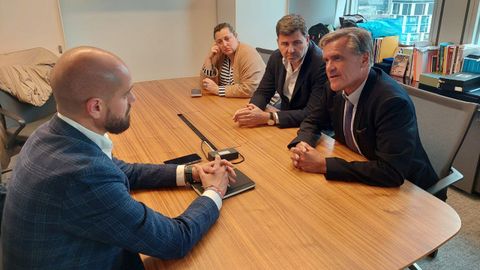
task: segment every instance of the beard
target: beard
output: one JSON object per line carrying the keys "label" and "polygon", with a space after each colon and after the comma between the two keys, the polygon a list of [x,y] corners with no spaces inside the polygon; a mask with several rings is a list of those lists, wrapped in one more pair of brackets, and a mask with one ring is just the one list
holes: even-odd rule
{"label": "beard", "polygon": [[119,134],[123,132],[129,128],[130,124],[130,113],[129,115],[130,109],[130,105],[129,105],[124,117],[116,117],[112,115],[110,109],[107,113],[107,119],[105,125],[105,129],[110,133],[115,134]]}

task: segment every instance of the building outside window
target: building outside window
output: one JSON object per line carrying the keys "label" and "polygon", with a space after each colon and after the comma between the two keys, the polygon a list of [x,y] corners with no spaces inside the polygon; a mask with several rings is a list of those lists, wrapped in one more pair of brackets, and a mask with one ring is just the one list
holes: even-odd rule
{"label": "building outside window", "polygon": [[428,41],[431,27],[433,10],[435,2],[435,0],[358,0],[351,2],[354,4],[353,9],[355,12],[355,2],[356,4],[356,13],[363,15],[368,20],[372,20],[382,18],[399,18],[402,22],[402,34],[400,37],[400,43],[409,45],[419,41]]}

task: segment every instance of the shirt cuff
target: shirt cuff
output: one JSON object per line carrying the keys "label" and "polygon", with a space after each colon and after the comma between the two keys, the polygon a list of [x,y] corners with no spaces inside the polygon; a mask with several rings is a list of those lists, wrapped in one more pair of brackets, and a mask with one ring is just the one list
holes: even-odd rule
{"label": "shirt cuff", "polygon": [[217,75],[216,68],[210,69],[208,69],[204,67],[202,67],[202,71],[205,76],[210,77],[216,77]]}
{"label": "shirt cuff", "polygon": [[210,190],[205,190],[202,195],[203,196],[208,197],[214,201],[219,211],[221,209],[222,205],[222,200],[220,196],[216,191],[209,189]]}
{"label": "shirt cuff", "polygon": [[184,186],[186,185],[185,180],[185,165],[178,165],[176,169],[176,185],[179,186]]}
{"label": "shirt cuff", "polygon": [[225,86],[219,86],[219,90],[218,95],[224,97],[225,95]]}

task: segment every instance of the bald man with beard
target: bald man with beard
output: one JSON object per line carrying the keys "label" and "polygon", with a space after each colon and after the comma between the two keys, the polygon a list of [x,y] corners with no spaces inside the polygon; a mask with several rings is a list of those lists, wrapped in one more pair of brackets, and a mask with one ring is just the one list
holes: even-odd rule
{"label": "bald man with beard", "polygon": [[[173,165],[129,164],[112,157],[112,144],[107,132],[118,134],[130,127],[130,109],[135,100],[130,72],[121,59],[106,51],[91,47],[81,47],[70,50],[61,56],[51,73],[51,83],[58,112],[52,119],[34,132],[23,147],[9,183],[2,225],[3,269],[144,269],[138,253],[165,259],[181,258],[193,247],[217,220],[227,186],[235,177],[231,164],[218,158],[212,162],[191,167]],[[193,201],[183,214],[175,218],[166,217],[132,198],[129,193],[130,189],[184,186],[186,181],[191,182],[200,181],[208,187],[204,194]]]}

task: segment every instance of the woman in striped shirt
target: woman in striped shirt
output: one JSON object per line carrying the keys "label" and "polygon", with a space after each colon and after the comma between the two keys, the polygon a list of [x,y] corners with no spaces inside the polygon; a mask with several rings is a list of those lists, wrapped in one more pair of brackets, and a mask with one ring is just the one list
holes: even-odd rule
{"label": "woman in striped shirt", "polygon": [[237,34],[231,25],[227,23],[221,23],[214,28],[214,35],[215,43],[211,48],[206,58],[200,74],[202,79],[201,86],[204,90],[216,95],[228,97],[251,97],[253,93],[257,88],[265,70],[265,64],[256,50],[252,47],[244,43],[240,43],[237,38]]}

